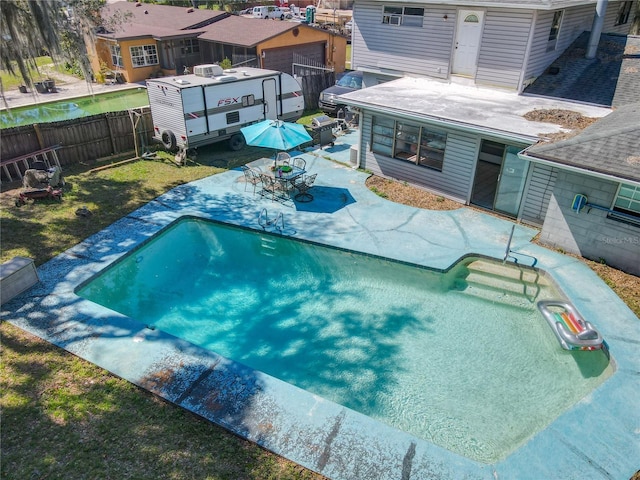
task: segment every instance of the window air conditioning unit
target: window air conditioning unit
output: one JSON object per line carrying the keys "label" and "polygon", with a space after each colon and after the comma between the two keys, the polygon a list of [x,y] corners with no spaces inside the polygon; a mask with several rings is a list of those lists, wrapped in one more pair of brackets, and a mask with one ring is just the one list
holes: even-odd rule
{"label": "window air conditioning unit", "polygon": [[390,16],[389,19],[389,24],[392,25],[400,25],[401,23],[401,17],[399,16]]}
{"label": "window air conditioning unit", "polygon": [[194,66],[194,74],[198,76],[205,77],[210,77],[219,76],[223,75],[223,69],[219,65],[213,64],[209,64],[205,65],[200,65]]}

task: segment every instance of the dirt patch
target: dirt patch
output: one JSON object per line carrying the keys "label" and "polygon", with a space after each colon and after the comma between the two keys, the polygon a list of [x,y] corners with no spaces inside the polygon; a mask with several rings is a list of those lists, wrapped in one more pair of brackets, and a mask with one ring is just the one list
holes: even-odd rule
{"label": "dirt patch", "polygon": [[410,185],[406,183],[387,179],[377,176],[372,176],[367,179],[366,184],[369,189],[380,196],[396,203],[432,210],[452,210],[464,207],[459,203]]}
{"label": "dirt patch", "polygon": [[547,142],[552,142],[565,139],[570,138],[576,135],[585,128],[596,122],[599,118],[587,117],[577,112],[571,110],[555,109],[535,109],[523,115],[524,118],[531,121],[550,123],[557,124],[570,131],[553,134],[545,134],[544,137]]}

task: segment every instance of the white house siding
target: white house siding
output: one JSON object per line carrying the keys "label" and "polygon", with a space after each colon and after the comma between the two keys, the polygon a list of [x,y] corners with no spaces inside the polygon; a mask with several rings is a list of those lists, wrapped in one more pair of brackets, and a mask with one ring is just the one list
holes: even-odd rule
{"label": "white house siding", "polygon": [[476,77],[476,84],[516,89],[518,88],[527,48],[533,16],[533,11],[497,9],[489,9],[486,14]]}
{"label": "white house siding", "polygon": [[[352,69],[381,69],[418,74],[438,78],[447,78],[455,29],[455,9],[448,7],[431,7],[418,4],[410,5],[425,9],[423,27],[413,27],[382,24],[383,4],[362,2],[354,5],[353,15],[358,27],[352,39],[353,48]],[[445,13],[448,17],[447,21],[442,21]]]}
{"label": "white house siding", "polygon": [[525,191],[523,197],[523,202],[520,216],[520,220],[526,223],[542,227],[548,207],[551,196],[554,188],[558,171],[555,167],[534,163],[531,168]]}
{"label": "white house siding", "polygon": [[[363,111],[362,115],[361,130],[361,162],[360,167],[368,170],[378,175],[403,181],[437,192],[461,202],[466,203],[472,181],[479,140],[477,135],[459,131],[448,131],[443,168],[441,172],[405,161],[392,158],[371,152],[371,134],[372,116],[370,112]],[[415,125],[427,125],[429,124],[412,121]],[[437,129],[447,131],[444,127],[438,124]]]}
{"label": "white house siding", "polygon": [[637,10],[637,1],[632,5],[628,21],[627,23],[619,25],[615,25],[617,18],[619,6],[623,2],[609,2],[605,17],[603,28],[603,33],[608,33],[626,35],[629,33],[633,21],[634,15]]}
{"label": "white house siding", "polygon": [[580,174],[561,170],[558,175],[540,237],[541,242],[595,260],[602,260],[609,265],[635,275],[640,275],[640,228],[607,218],[607,211],[584,208],[578,213],[571,209],[575,194],[583,194],[587,196],[590,203],[608,208],[612,203],[617,190],[617,183]]}
{"label": "white house siding", "polygon": [[591,29],[596,5],[586,5],[578,7],[565,9],[561,26],[555,49],[547,52],[548,39],[553,18],[555,11],[540,11],[537,15],[529,58],[526,66],[525,81],[530,81],[543,73],[548,66],[570,46],[580,34]]}

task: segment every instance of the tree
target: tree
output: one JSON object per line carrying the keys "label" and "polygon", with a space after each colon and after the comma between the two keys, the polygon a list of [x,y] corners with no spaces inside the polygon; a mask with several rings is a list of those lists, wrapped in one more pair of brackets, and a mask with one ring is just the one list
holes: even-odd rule
{"label": "tree", "polygon": [[29,66],[36,68],[35,58],[44,54],[50,55],[56,64],[64,59],[72,63],[77,63],[86,79],[90,79],[91,71],[84,41],[85,36],[93,37],[93,30],[102,23],[100,11],[105,4],[105,0],[15,0],[7,2],[0,2],[0,30],[3,34],[0,38],[0,61],[3,68],[11,73],[20,75],[26,85],[32,85]]}

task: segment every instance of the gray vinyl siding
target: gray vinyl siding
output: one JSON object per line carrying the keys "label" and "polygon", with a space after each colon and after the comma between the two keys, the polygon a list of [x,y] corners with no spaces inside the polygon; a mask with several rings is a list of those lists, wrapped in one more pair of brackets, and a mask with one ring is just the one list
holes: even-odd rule
{"label": "gray vinyl siding", "polygon": [[[455,9],[448,7],[432,7],[424,6],[425,12],[422,28],[382,24],[383,5],[364,2],[354,5],[353,15],[358,26],[352,40],[353,50],[352,69],[360,69],[373,68],[418,74],[438,78],[447,78],[449,69],[453,39],[455,31]],[[442,20],[445,13],[448,17],[446,22]]]}
{"label": "gray vinyl siding", "polygon": [[564,15],[555,49],[547,52],[548,39],[552,21],[555,11],[542,11],[537,14],[531,48],[525,75],[525,81],[530,81],[542,74],[547,67],[571,45],[582,32],[590,30],[592,25],[595,5],[565,9]]}
{"label": "gray vinyl siding", "polygon": [[531,168],[531,172],[524,195],[523,205],[520,220],[526,223],[538,226],[542,226],[545,218],[551,196],[553,192],[558,172],[557,168],[542,164],[534,163]]}
{"label": "gray vinyl siding", "polygon": [[485,16],[485,21],[476,77],[476,83],[489,86],[494,86],[517,89],[519,85],[522,68],[524,63],[533,16],[533,11],[510,10],[500,9],[501,10],[489,9]]}
{"label": "gray vinyl siding", "polygon": [[[442,194],[446,196],[466,203],[472,180],[479,139],[478,135],[457,131],[448,131],[443,168],[441,172],[371,152],[371,137],[372,115],[367,112],[363,112],[363,120],[361,124],[361,168],[366,169],[377,175],[411,183]],[[412,122],[421,125],[429,125],[425,123]],[[443,126],[438,126],[438,130],[443,130]]]}
{"label": "gray vinyl siding", "polygon": [[605,15],[605,20],[603,28],[603,33],[609,33],[625,35],[629,34],[630,29],[632,25],[635,13],[637,10],[637,0],[632,6],[628,22],[620,25],[615,25],[619,7],[622,2],[610,2],[608,5],[607,11]]}
{"label": "gray vinyl siding", "polygon": [[640,228],[607,217],[607,210],[585,208],[578,213],[571,209],[576,192],[587,196],[590,203],[608,208],[615,199],[618,186],[616,182],[599,179],[577,173],[560,170],[553,190],[553,194],[540,236],[540,242],[595,260],[602,260],[609,265],[635,275],[640,275],[640,249],[637,241]]}

